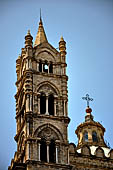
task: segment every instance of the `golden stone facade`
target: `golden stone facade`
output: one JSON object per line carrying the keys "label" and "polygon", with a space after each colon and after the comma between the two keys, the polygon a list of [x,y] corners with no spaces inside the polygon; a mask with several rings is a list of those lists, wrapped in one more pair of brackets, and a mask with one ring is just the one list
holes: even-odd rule
{"label": "golden stone facade", "polygon": [[8,170],[44,170],[48,169],[53,170],[97,170],[113,170],[113,150],[106,145],[104,141],[104,136],[105,128],[99,123],[94,121],[91,112],[93,111],[88,107],[86,110],[86,114],[85,121],[77,127],[76,133],[78,138],[78,145],[76,146],[72,143],[69,144],[68,139],[67,130],[70,120],[68,116],[68,95],[67,84],[68,78],[66,74],[66,43],[62,36],[59,43],[59,52],[53,47],[49,44],[46,36],[41,17],[40,19],[39,26],[34,46],[32,41],[33,39],[29,30],[25,38],[25,46],[26,47],[22,48],[21,54],[16,61],[16,66],[17,80],[16,84],[17,88],[17,92],[15,96],[16,102],[16,116],[17,130],[15,140],[17,143],[17,150],[12,160]]}

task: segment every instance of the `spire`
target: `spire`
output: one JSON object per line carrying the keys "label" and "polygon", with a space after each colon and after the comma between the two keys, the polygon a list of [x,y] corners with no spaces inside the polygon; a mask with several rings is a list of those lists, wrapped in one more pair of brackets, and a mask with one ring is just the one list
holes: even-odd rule
{"label": "spire", "polygon": [[42,43],[47,42],[48,42],[46,36],[43,25],[41,15],[41,8],[40,11],[40,20],[38,30],[36,37],[34,46],[36,46]]}

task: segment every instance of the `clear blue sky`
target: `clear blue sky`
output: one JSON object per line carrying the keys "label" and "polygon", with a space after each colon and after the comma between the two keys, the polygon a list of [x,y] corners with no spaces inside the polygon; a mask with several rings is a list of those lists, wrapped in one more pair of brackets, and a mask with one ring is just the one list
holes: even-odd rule
{"label": "clear blue sky", "polygon": [[49,42],[56,48],[58,47],[58,43],[62,34],[67,44],[67,73],[69,77],[68,85],[69,97],[69,116],[71,119],[69,126],[69,141],[77,144],[77,139],[74,133],[77,126],[80,123],[84,121],[86,103],[81,99],[87,92],[95,99],[91,104],[95,120],[101,122],[106,129],[105,138],[109,143],[112,148],[113,146],[113,0],[31,0],[2,0],[0,3],[0,83],[0,154],[0,170],[6,170],[16,149],[16,144],[13,138],[16,132],[15,109],[15,101],[14,96],[16,92],[15,81],[16,83],[16,59],[21,52],[21,48],[24,47],[24,38],[29,28],[34,39],[35,39],[38,27],[40,8],[42,9],[42,17],[46,34]]}

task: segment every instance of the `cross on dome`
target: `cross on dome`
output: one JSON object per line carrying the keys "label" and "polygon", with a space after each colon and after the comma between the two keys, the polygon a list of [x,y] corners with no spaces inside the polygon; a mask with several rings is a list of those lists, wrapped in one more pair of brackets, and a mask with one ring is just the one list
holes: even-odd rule
{"label": "cross on dome", "polygon": [[88,94],[86,94],[86,97],[82,97],[82,99],[87,101],[87,107],[89,107],[89,101],[93,101],[93,98],[90,98]]}

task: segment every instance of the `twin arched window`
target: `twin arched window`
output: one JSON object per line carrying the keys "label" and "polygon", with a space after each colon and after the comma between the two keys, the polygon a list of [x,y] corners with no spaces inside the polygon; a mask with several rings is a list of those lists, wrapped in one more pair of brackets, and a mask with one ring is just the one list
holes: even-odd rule
{"label": "twin arched window", "polygon": [[45,114],[54,115],[54,98],[53,94],[51,94],[48,96],[46,96],[43,92],[40,97],[40,114]]}
{"label": "twin arched window", "polygon": [[[47,146],[46,141],[43,137],[41,140],[41,141],[40,145],[41,143],[40,150],[40,160],[43,162],[47,162]],[[49,158],[49,162],[55,163],[56,152],[55,147],[55,142],[52,138],[49,145],[48,144],[49,150],[49,156],[48,154]]]}
{"label": "twin arched window", "polygon": [[43,63],[40,59],[39,66],[39,72],[52,73],[53,73],[53,66],[52,62],[49,63],[49,65],[47,61],[46,61]]}
{"label": "twin arched window", "polygon": [[[97,134],[94,130],[92,133],[92,141],[94,142],[98,142]],[[88,132],[86,130],[84,133],[84,141],[87,142],[88,142]]]}

